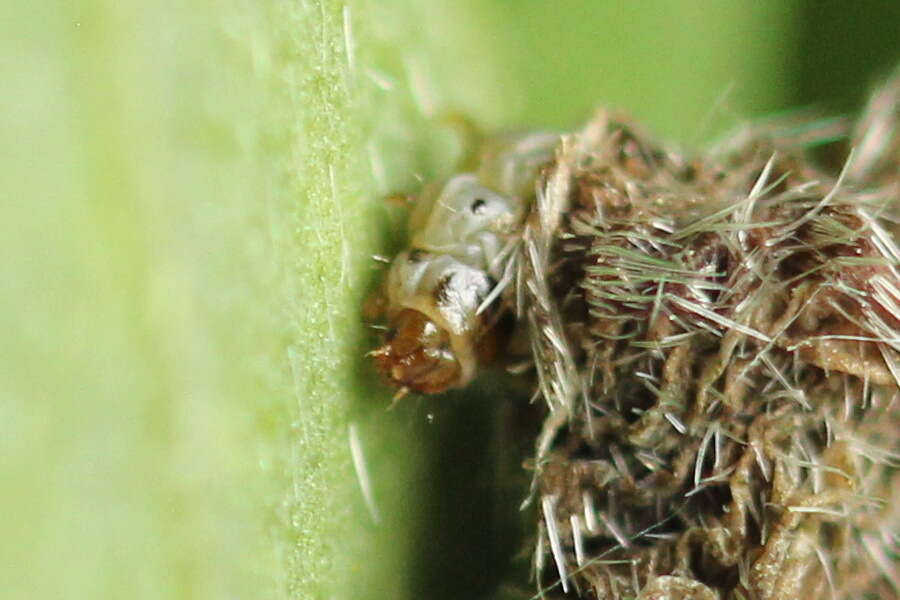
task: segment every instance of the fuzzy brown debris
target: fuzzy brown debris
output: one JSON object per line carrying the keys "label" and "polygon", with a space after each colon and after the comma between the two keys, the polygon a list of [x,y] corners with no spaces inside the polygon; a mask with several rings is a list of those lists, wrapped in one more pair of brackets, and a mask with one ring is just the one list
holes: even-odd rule
{"label": "fuzzy brown debris", "polygon": [[[900,490],[897,397],[900,393],[900,253],[882,217],[898,196],[861,190],[870,183],[848,167],[839,176],[818,170],[800,150],[766,134],[746,135],[703,157],[691,158],[657,144],[626,119],[603,112],[582,132],[567,140],[540,188],[531,226],[544,238],[524,245],[536,255],[519,275],[525,314],[534,315],[531,332],[543,395],[564,389],[565,401],[553,402],[536,460],[535,482],[540,530],[535,558],[541,587],[595,598],[754,598],[761,599],[896,597],[898,593],[900,513],[891,499]],[[553,352],[562,346],[570,362],[560,366]]]}

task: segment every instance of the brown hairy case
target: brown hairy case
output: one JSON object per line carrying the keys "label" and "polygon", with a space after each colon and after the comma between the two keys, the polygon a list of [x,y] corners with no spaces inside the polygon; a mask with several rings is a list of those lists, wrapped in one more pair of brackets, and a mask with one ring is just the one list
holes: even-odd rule
{"label": "brown hairy case", "polygon": [[539,186],[533,214],[526,225],[519,269],[520,311],[527,318],[540,390],[549,410],[535,458],[533,498],[539,516],[534,558],[540,593],[602,598],[756,598],[763,600],[806,598],[885,598],[898,596],[900,511],[891,496],[900,488],[897,396],[900,391],[900,254],[892,237],[890,213],[897,210],[900,154],[897,137],[873,143],[871,127],[894,132],[900,106],[900,85],[892,81],[860,122],[851,142],[862,147],[839,175],[822,171],[777,127],[749,129],[706,155],[691,159],[656,143],[626,119],[603,111],[582,131],[566,138]]}

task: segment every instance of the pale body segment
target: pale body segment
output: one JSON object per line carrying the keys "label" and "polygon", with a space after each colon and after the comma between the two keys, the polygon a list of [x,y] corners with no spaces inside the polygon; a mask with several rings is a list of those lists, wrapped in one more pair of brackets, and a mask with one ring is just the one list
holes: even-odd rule
{"label": "pale body segment", "polygon": [[384,345],[373,352],[378,368],[390,381],[402,389],[431,393],[466,385],[477,372],[481,352],[479,342],[492,323],[495,311],[485,310],[496,299],[534,193],[534,182],[541,167],[553,159],[560,136],[547,132],[500,137],[486,143],[476,171],[454,175],[439,186],[427,188],[414,206],[408,225],[409,246],[392,261],[384,290],[388,331]]}

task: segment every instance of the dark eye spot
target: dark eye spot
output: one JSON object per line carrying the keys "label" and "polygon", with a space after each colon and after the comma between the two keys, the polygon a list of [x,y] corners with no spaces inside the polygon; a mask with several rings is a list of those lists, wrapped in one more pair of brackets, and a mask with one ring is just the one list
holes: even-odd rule
{"label": "dark eye spot", "polygon": [[425,253],[421,249],[414,249],[409,252],[408,257],[408,263],[414,264],[422,261]]}
{"label": "dark eye spot", "polygon": [[447,303],[449,299],[449,290],[455,274],[451,273],[442,278],[437,284],[433,292],[433,296],[438,304],[442,305]]}
{"label": "dark eye spot", "polygon": [[471,206],[471,212],[476,215],[480,215],[484,213],[485,205],[486,207],[486,200],[479,198],[474,200]]}

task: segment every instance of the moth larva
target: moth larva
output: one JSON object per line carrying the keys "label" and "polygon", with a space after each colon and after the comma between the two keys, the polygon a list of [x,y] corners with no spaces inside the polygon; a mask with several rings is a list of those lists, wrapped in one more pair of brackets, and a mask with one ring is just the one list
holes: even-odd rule
{"label": "moth larva", "polygon": [[394,258],[383,290],[388,329],[384,345],[372,352],[378,369],[387,379],[402,390],[435,393],[466,385],[473,377],[489,343],[480,344],[493,323],[493,312],[482,305],[501,291],[504,280],[505,258],[510,256],[515,233],[520,229],[532,194],[531,188],[538,169],[552,158],[559,136],[545,132],[495,139],[484,148],[477,172],[453,176],[436,189],[428,187],[416,203],[409,221],[409,247]]}

